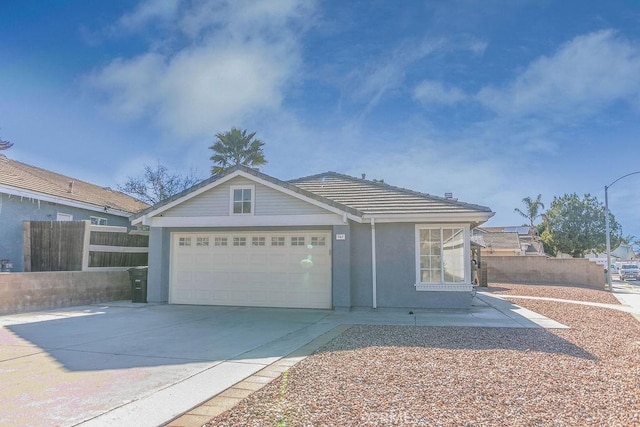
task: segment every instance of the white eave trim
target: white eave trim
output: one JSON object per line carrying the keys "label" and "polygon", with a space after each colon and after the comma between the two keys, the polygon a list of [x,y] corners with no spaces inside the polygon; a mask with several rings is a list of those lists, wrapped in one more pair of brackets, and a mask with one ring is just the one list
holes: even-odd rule
{"label": "white eave trim", "polygon": [[413,223],[438,223],[442,224],[461,223],[468,224],[478,222],[482,223],[487,221],[496,213],[492,212],[485,213],[451,213],[429,214],[376,214],[372,215],[368,214],[363,215],[362,222],[366,223],[370,223],[375,216],[375,223],[396,223],[400,222]]}
{"label": "white eave trim", "polygon": [[[240,170],[238,170],[232,173],[212,182],[209,184],[191,192],[186,195],[156,209],[146,214],[147,221],[153,220],[158,215],[188,200],[227,182],[239,176],[278,191],[339,215],[345,215],[349,219],[356,222],[361,223],[362,219],[360,216],[354,215],[337,208],[283,187]],[[141,223],[143,216],[133,220],[131,224],[135,225]]]}
{"label": "white eave trim", "polygon": [[314,215],[285,215],[229,216],[180,217],[162,217],[146,218],[145,224],[154,227],[248,227],[273,226],[281,227],[286,226],[324,226],[343,225],[342,216],[334,214],[318,214]]}
{"label": "white eave trim", "polygon": [[133,213],[123,211],[106,206],[107,210],[105,210],[105,206],[101,206],[93,204],[73,200],[28,190],[20,189],[13,187],[4,185],[0,185],[0,193],[4,193],[12,196],[28,198],[46,202],[54,203],[66,206],[113,215],[125,217],[127,218],[133,215]]}

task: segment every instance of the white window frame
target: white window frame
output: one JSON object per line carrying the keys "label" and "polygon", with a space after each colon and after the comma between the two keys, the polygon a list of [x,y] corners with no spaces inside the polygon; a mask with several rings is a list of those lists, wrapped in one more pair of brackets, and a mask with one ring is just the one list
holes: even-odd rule
{"label": "white window frame", "polygon": [[271,236],[271,242],[270,246],[275,247],[285,247],[286,245],[286,236]]}
{"label": "white window frame", "polygon": [[[255,212],[255,185],[230,185],[229,206],[229,215],[234,216],[253,216]],[[250,212],[234,213],[234,194],[235,190],[251,190],[251,197],[250,201],[251,205]]]}
{"label": "white window frame", "polygon": [[73,221],[73,216],[74,215],[65,213],[57,212],[56,221]]}
{"label": "white window frame", "polygon": [[214,236],[214,242],[213,246],[216,247],[227,247],[229,242],[229,238],[226,236]]}
{"label": "white window frame", "polygon": [[306,247],[307,245],[307,239],[305,235],[294,235],[290,237],[290,246],[295,247]]}
{"label": "white window frame", "polygon": [[[470,230],[468,224],[459,224],[416,224],[415,229],[415,258],[416,280],[415,286],[417,291],[472,291],[470,258],[471,254],[470,247]],[[441,280],[440,282],[421,282],[421,261],[420,230],[434,229],[436,230],[449,229],[462,229],[464,246],[463,251],[464,277],[464,282],[445,282]],[[444,270],[441,265],[441,279]]]}
{"label": "white window frame", "polygon": [[247,236],[243,235],[239,236],[234,236],[232,239],[232,247],[247,247]]}
{"label": "white window frame", "polygon": [[210,237],[208,236],[197,236],[196,239],[196,246],[199,247],[209,247],[210,245]]}
{"label": "white window frame", "polygon": [[[107,225],[108,219],[103,217],[94,216],[90,216],[90,218],[91,224],[96,225]],[[94,221],[95,219],[95,223]]]}
{"label": "white window frame", "polygon": [[266,236],[252,236],[251,239],[251,246],[254,247],[263,247],[267,246],[267,241]]}

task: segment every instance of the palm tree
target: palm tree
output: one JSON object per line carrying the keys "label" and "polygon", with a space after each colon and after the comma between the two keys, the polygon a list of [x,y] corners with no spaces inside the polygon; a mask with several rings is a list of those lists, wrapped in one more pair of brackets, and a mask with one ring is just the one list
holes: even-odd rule
{"label": "palm tree", "polygon": [[0,151],[6,150],[12,147],[14,145],[11,142],[0,139]]}
{"label": "palm tree", "polygon": [[230,131],[216,134],[217,141],[213,145],[209,147],[214,153],[210,158],[214,164],[211,170],[212,175],[220,173],[232,166],[241,164],[250,167],[256,167],[267,163],[263,151],[264,142],[254,138],[256,132],[249,133],[245,130],[240,130],[234,127]]}
{"label": "palm tree", "polygon": [[544,209],[544,205],[541,200],[541,194],[539,194],[534,201],[531,197],[526,197],[521,200],[525,206],[525,211],[515,207],[514,211],[530,221],[531,233],[535,233],[536,228],[534,224],[535,219],[541,216],[541,209]]}

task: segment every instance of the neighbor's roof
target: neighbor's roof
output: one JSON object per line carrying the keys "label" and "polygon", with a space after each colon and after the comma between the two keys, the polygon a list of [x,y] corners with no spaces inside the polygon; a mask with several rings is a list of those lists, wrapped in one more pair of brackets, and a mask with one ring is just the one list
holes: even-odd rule
{"label": "neighbor's roof", "polygon": [[487,232],[481,235],[485,244],[485,247],[495,249],[493,250],[502,249],[509,249],[520,250],[521,248],[519,237],[517,232]]}
{"label": "neighbor's roof", "polygon": [[4,155],[0,155],[0,186],[6,187],[4,191],[15,189],[18,193],[26,195],[33,194],[33,198],[41,194],[62,204],[66,201],[92,205],[100,209],[106,208],[127,213],[134,213],[146,208],[148,205],[132,197],[120,192],[46,170],[10,159]]}
{"label": "neighbor's roof", "polygon": [[291,184],[310,192],[358,210],[368,215],[386,215],[437,214],[492,213],[490,208],[473,204],[464,203],[453,199],[435,196],[393,186],[379,182],[361,179],[333,172],[327,172],[321,174],[310,176],[289,181]]}

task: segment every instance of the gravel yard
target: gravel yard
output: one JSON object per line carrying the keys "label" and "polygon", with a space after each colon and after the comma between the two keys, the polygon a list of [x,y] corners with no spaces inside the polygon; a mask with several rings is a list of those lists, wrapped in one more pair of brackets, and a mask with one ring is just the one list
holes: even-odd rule
{"label": "gravel yard", "polygon": [[[235,407],[210,422],[212,426],[326,426],[343,425],[487,426],[500,425],[529,426],[625,426],[640,425],[640,323],[632,315],[610,309],[551,301],[516,299],[515,303],[565,324],[571,328],[554,330],[501,328],[368,326],[353,326],[343,334]],[[552,286],[508,285],[500,284],[488,290],[508,298],[509,294],[547,297],[605,303],[618,303],[608,292],[584,288]]]}

